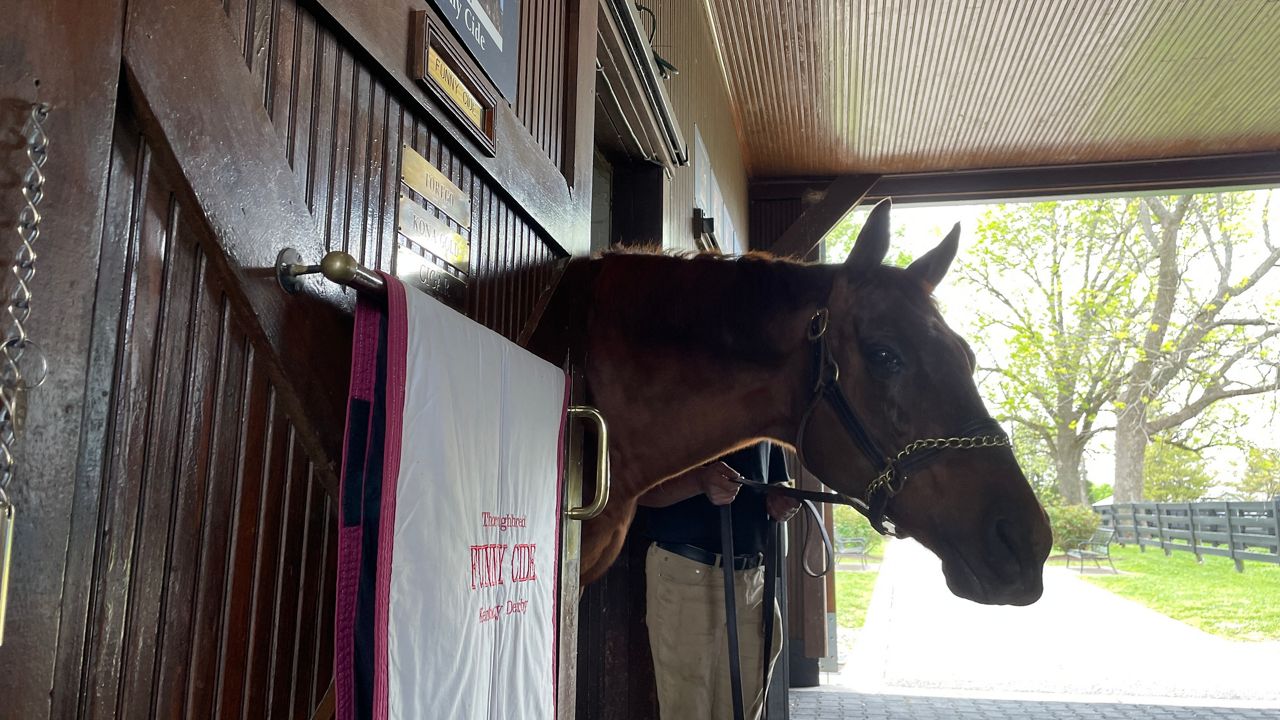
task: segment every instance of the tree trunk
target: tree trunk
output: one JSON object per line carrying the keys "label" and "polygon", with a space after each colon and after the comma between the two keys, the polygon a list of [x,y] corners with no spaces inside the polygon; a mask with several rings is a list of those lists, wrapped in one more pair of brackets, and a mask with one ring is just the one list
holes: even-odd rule
{"label": "tree trunk", "polygon": [[1059,490],[1065,502],[1072,505],[1088,505],[1088,497],[1081,471],[1083,452],[1083,445],[1074,439],[1059,442],[1057,451],[1054,456],[1056,476]]}
{"label": "tree trunk", "polygon": [[1143,483],[1145,464],[1145,449],[1149,441],[1145,429],[1145,414],[1135,408],[1131,411],[1121,413],[1117,423],[1115,452],[1114,497],[1116,503],[1141,502],[1144,494]]}

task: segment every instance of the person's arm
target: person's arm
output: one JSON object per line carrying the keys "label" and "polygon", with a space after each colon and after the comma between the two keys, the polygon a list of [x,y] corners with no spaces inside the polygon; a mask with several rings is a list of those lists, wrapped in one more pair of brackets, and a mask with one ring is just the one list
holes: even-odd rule
{"label": "person's arm", "polygon": [[726,505],[734,500],[741,485],[734,479],[739,477],[738,473],[724,463],[718,461],[707,465],[694,468],[664,481],[639,497],[637,501],[640,506],[659,508],[669,506],[700,494],[705,494],[714,505]]}

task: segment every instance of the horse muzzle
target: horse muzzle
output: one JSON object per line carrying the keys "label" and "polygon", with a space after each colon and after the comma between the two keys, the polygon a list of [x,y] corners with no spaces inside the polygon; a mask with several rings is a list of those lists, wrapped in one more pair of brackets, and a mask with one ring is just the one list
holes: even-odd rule
{"label": "horse muzzle", "polygon": [[1024,606],[1036,602],[1043,593],[1043,566],[1049,552],[1051,541],[1048,529],[1035,523],[1026,528],[1008,519],[999,517],[987,524],[980,543],[964,547],[953,545],[940,555],[948,587],[957,596],[983,604]]}

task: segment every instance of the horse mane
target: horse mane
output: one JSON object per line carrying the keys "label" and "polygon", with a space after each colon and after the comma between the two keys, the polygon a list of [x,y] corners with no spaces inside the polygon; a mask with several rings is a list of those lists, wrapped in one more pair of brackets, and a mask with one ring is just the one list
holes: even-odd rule
{"label": "horse mane", "polygon": [[640,346],[693,353],[699,352],[765,364],[775,361],[787,350],[780,343],[782,329],[773,320],[822,303],[830,292],[834,267],[810,264],[756,252],[731,257],[714,252],[663,251],[653,247],[605,252],[592,262],[599,265],[593,312],[603,313]]}

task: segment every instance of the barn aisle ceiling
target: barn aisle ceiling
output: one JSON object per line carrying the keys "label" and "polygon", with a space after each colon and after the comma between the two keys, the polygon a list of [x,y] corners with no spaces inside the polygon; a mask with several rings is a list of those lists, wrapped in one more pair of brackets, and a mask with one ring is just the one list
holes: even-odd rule
{"label": "barn aisle ceiling", "polygon": [[698,0],[707,4],[749,171],[753,177],[908,172],[1100,162],[1280,150],[1280,0]]}

